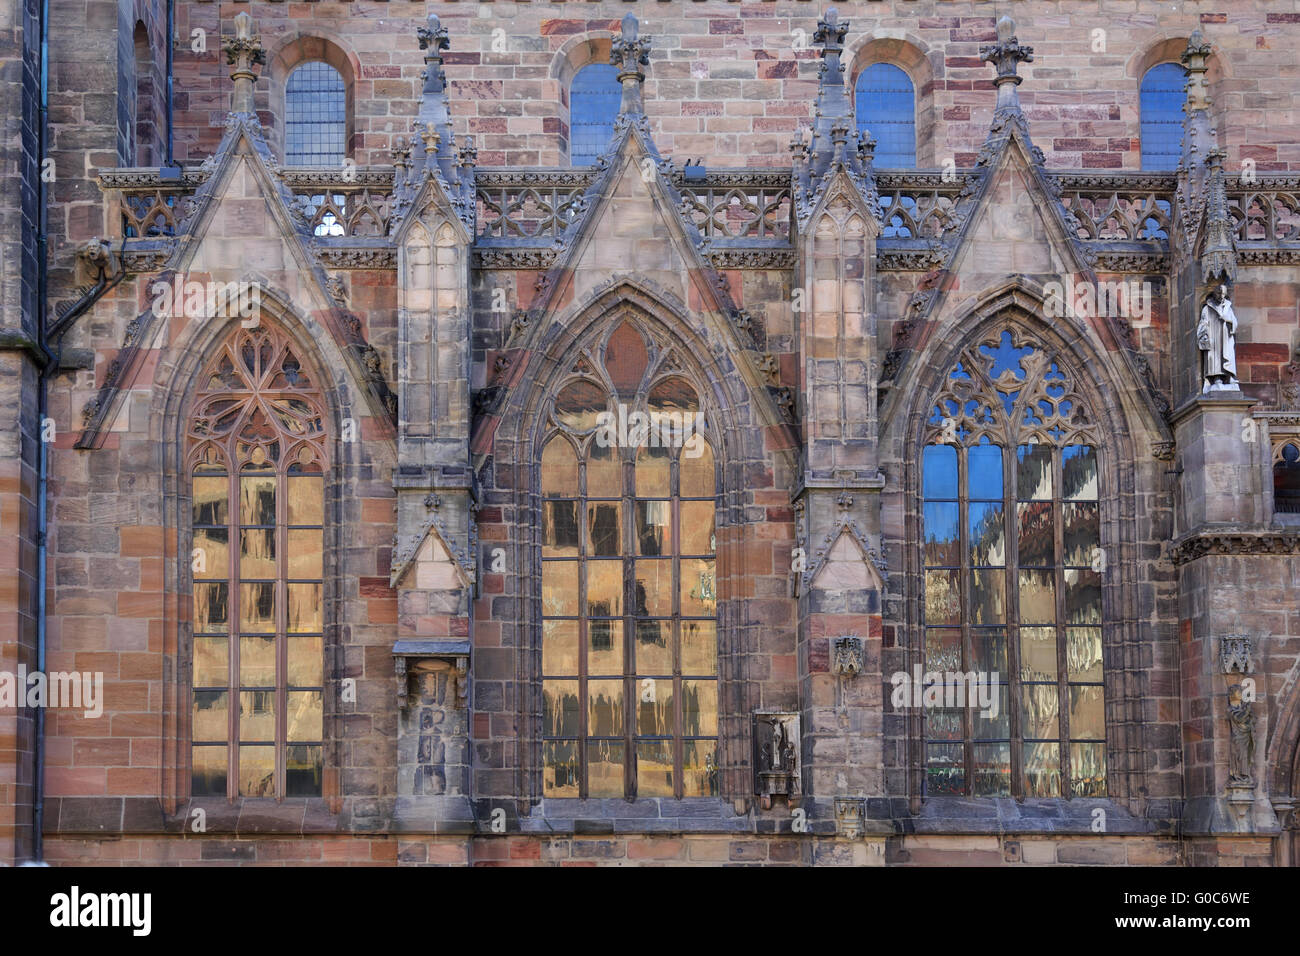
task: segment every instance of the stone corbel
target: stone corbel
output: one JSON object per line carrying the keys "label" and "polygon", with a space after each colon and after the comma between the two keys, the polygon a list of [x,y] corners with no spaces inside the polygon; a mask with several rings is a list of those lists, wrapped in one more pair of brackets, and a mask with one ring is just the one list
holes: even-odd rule
{"label": "stone corbel", "polygon": [[399,709],[404,712],[408,709],[410,701],[410,678],[420,667],[421,662],[438,662],[448,666],[455,684],[455,699],[457,708],[466,706],[468,694],[468,664],[470,652],[470,641],[449,641],[403,640],[395,643],[393,650],[397,688],[397,701]]}

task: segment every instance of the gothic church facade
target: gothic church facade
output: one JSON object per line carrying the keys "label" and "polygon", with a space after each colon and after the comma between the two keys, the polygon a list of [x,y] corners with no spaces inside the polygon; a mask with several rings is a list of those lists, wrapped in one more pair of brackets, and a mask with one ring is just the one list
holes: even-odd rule
{"label": "gothic church facade", "polygon": [[[500,3],[89,0],[70,9],[4,1],[7,115],[3,215],[0,641],[0,860],[74,864],[1039,864],[1296,865],[1300,771],[1300,118],[1296,4],[845,2],[836,11],[798,0]],[[54,700],[58,673],[96,699]],[[45,700],[15,675],[47,674]]]}

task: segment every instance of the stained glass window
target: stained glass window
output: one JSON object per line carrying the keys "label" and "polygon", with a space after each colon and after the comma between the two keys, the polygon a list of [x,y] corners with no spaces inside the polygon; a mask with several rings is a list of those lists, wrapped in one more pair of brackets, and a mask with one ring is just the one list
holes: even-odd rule
{"label": "stained glass window", "polygon": [[321,796],[323,757],[323,576],[324,477],[327,462],[321,396],[288,340],[277,331],[263,327],[237,330],[202,375],[188,429],[192,500],[191,570],[193,579],[192,703],[191,720],[192,796]]}
{"label": "stained glass window", "polygon": [[314,61],[300,64],[289,76],[285,91],[285,164],[292,166],[339,166],[347,153],[347,125],[346,90],[342,75],[327,63]]}
{"label": "stained glass window", "polygon": [[622,88],[617,78],[618,72],[614,66],[605,64],[590,64],[580,69],[573,78],[570,88],[570,149],[571,163],[576,166],[592,165],[609,144],[620,107]]}
{"label": "stained glass window", "polygon": [[1140,129],[1141,165],[1143,170],[1174,170],[1181,159],[1186,80],[1186,72],[1178,63],[1159,63],[1144,74],[1140,88]]}
{"label": "stained glass window", "polygon": [[910,168],[916,166],[916,132],[914,87],[908,75],[897,66],[886,63],[876,63],[863,70],[857,80],[855,92],[855,112],[858,131],[867,131],[876,141],[874,165],[879,168]]}
{"label": "stained glass window", "polygon": [[1008,330],[964,351],[932,408],[922,458],[924,681],[942,692],[925,700],[925,791],[931,795],[1018,796],[1100,796],[1106,794],[1102,590],[1106,556],[1101,547],[1099,454],[1096,426],[1063,363],[1041,347]]}
{"label": "stained glass window", "polygon": [[609,335],[600,356],[587,357],[555,396],[540,462],[543,761],[544,793],[550,797],[707,796],[718,794],[715,512],[715,464],[696,389],[628,322]]}

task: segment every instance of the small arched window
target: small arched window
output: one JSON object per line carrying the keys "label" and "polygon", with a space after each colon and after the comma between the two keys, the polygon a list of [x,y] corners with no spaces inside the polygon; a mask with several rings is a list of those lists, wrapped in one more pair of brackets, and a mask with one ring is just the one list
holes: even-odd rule
{"label": "small arched window", "polygon": [[323,559],[324,483],[328,460],[322,396],[285,335],[262,326],[234,332],[200,379],[188,430],[192,501],[191,569],[193,580],[191,755],[192,796],[267,797],[322,796],[323,748]]}
{"label": "small arched window", "polygon": [[880,168],[911,168],[916,166],[916,127],[914,87],[907,73],[893,64],[876,63],[863,70],[857,79],[855,95],[855,111],[857,127],[860,133],[868,132],[876,141],[874,165]]}
{"label": "small arched window", "polygon": [[1183,128],[1186,76],[1183,67],[1176,63],[1167,62],[1158,64],[1149,69],[1142,78],[1140,92],[1140,127],[1141,165],[1143,170],[1174,170],[1180,161]]}
{"label": "small arched window", "polygon": [[1300,442],[1288,441],[1280,446],[1275,453],[1273,471],[1274,493],[1274,512],[1280,514],[1300,514]]}
{"label": "small arched window", "polygon": [[337,166],[344,160],[347,149],[347,123],[346,86],[340,73],[326,62],[312,61],[297,66],[289,76],[285,90],[285,164],[292,166]]}
{"label": "small arched window", "polygon": [[607,339],[602,361],[587,362],[559,389],[550,412],[551,429],[539,461],[542,510],[541,574],[543,730],[543,793],[550,797],[696,797],[718,795],[717,599],[715,573],[715,460],[696,388],[649,349],[639,330],[625,322]]}
{"label": "small arched window", "polygon": [[604,64],[588,64],[575,74],[570,87],[570,155],[572,165],[592,165],[609,144],[620,108],[622,91],[615,66]]}
{"label": "small arched window", "polygon": [[[1057,356],[1005,329],[965,350],[930,409],[921,464],[924,671],[945,679],[937,697],[925,694],[925,792],[929,795],[1044,797],[1106,795],[1106,757],[1102,647],[1104,554],[1101,550],[1099,436],[1095,423]],[[960,680],[973,672],[982,688],[977,704]]]}

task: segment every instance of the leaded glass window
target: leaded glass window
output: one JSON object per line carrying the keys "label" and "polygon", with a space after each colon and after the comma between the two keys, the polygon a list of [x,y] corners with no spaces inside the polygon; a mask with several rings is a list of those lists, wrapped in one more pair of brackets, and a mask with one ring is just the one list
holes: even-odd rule
{"label": "leaded glass window", "polygon": [[925,701],[925,792],[930,795],[1017,796],[1100,796],[1106,794],[1102,586],[1106,563],[1100,535],[1100,457],[1097,427],[1063,362],[1046,349],[1008,329],[965,350],[931,408],[922,457],[923,632],[925,675],[961,674],[986,683],[988,707],[956,692],[961,682],[944,681],[955,693]]}
{"label": "leaded glass window", "polygon": [[916,132],[914,87],[907,73],[893,64],[877,63],[865,68],[858,77],[855,90],[855,111],[857,127],[860,132],[868,132],[876,141],[874,165],[880,168],[910,168],[916,166]]}
{"label": "leaded glass window", "polygon": [[302,63],[289,76],[285,91],[285,164],[292,166],[337,166],[342,163],[347,151],[347,122],[346,89],[342,76],[329,64],[318,61]]}
{"label": "leaded glass window", "polygon": [[594,164],[597,158],[609,145],[621,103],[622,88],[617,78],[618,72],[614,66],[605,64],[590,64],[579,70],[573,78],[570,88],[570,151],[571,163],[576,166]]}
{"label": "leaded glass window", "polygon": [[1141,164],[1143,170],[1174,170],[1180,161],[1186,91],[1186,73],[1181,65],[1170,62],[1156,65],[1144,74],[1140,88],[1140,130]]}
{"label": "leaded glass window", "polygon": [[715,494],[715,462],[697,392],[667,355],[627,322],[611,334],[600,351],[584,357],[554,397],[540,460],[543,761],[543,792],[549,797],[698,797],[718,794]]}
{"label": "leaded glass window", "polygon": [[193,796],[321,796],[323,760],[323,560],[324,482],[327,460],[321,395],[288,340],[274,329],[237,329],[202,375],[188,428],[192,502],[191,570],[193,579],[191,755]]}

